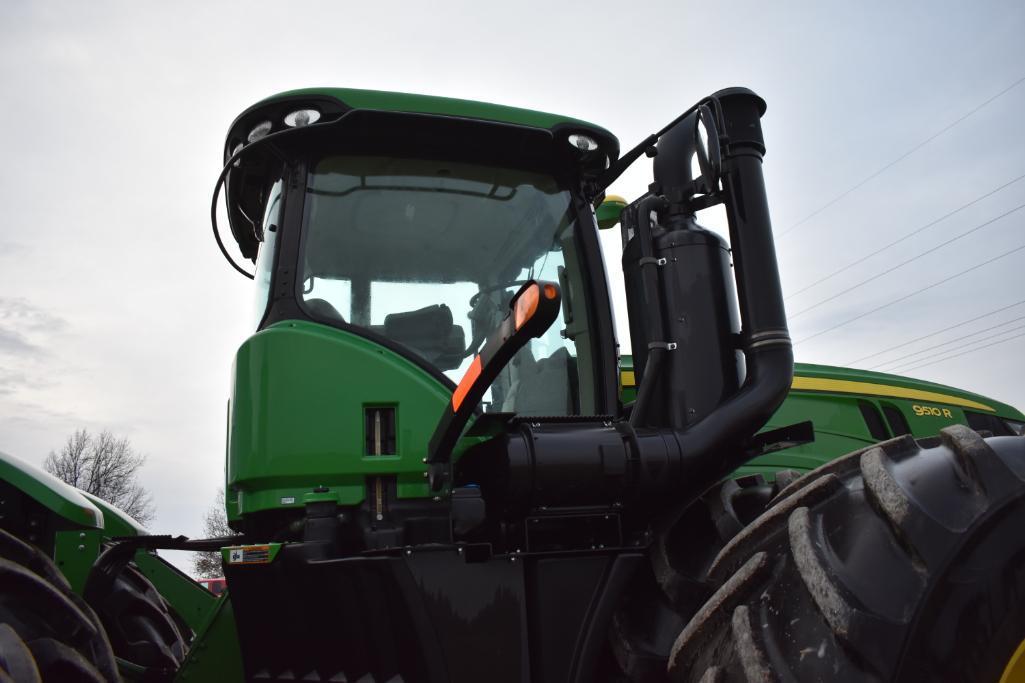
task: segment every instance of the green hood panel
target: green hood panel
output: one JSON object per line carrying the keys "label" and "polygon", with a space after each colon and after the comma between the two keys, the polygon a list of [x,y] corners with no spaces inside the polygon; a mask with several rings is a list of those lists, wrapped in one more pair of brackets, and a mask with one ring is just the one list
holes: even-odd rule
{"label": "green hood panel", "polygon": [[107,502],[89,493],[82,491],[81,493],[102,511],[104,516],[104,535],[110,537],[148,535],[147,530],[131,516]]}
{"label": "green hood panel", "polygon": [[83,527],[100,529],[104,528],[104,513],[80,491],[44,471],[10,455],[0,452],[0,479],[16,488],[62,518],[72,523]]}
{"label": "green hood panel", "polygon": [[[309,322],[287,321],[271,326],[248,339],[236,353],[234,383],[230,405],[227,464],[227,507],[230,519],[262,510],[302,507],[307,501],[333,500],[342,505],[357,505],[364,499],[366,476],[394,477],[400,499],[431,496],[424,475],[428,441],[451,396],[451,390],[408,359],[372,341],[352,333]],[[367,456],[364,416],[365,407],[386,406],[396,409],[395,455]],[[317,487],[327,487],[327,492],[313,492]]]}
{"label": "green hood panel", "polygon": [[[780,469],[811,470],[837,457],[900,433],[905,426],[915,438],[933,437],[943,428],[953,424],[969,424],[967,411],[1021,421],[1025,419],[1021,411],[988,397],[941,384],[885,373],[824,365],[795,363],[793,382],[788,396],[763,429],[765,431],[811,420],[815,431],[815,442],[770,453],[752,460],[736,472],[738,476],[761,473],[770,478]],[[620,364],[623,402],[634,400],[637,393],[632,356],[622,356]],[[885,434],[873,435],[865,417],[866,412],[875,415]]]}
{"label": "green hood panel", "polygon": [[795,375],[792,390],[845,394],[856,394],[886,398],[912,400],[929,403],[934,403],[996,414],[1009,419],[1025,419],[1020,411],[1006,404],[978,394],[937,383],[886,373],[824,365],[795,363]]}

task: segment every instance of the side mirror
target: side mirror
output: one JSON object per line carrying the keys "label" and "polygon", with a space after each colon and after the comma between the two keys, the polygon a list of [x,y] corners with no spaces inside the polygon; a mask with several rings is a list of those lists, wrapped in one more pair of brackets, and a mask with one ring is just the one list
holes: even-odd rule
{"label": "side mirror", "polygon": [[551,282],[530,280],[523,285],[510,302],[510,310],[485,342],[456,388],[429,442],[426,461],[429,465],[429,478],[432,490],[440,490],[444,483],[444,472],[455,445],[486,391],[517,352],[532,338],[540,337],[557,318],[561,305],[561,293],[558,285]]}
{"label": "side mirror", "polygon": [[722,167],[721,154],[719,142],[719,135],[711,109],[706,105],[700,105],[696,113],[697,117],[695,124],[695,140],[696,154],[703,184],[702,189],[706,195],[718,191]]}
{"label": "side mirror", "polygon": [[[712,108],[702,103],[690,114],[681,120],[659,139],[653,166],[655,180],[659,187],[659,194],[663,194],[671,203],[688,204],[697,195],[710,195],[719,191],[722,166],[718,130]],[[692,161],[696,155],[700,176],[693,177]]]}
{"label": "side mirror", "polygon": [[627,202],[623,197],[616,195],[607,195],[603,202],[598,207],[595,213],[598,226],[600,230],[605,230],[614,227],[619,221],[622,210],[627,206]]}

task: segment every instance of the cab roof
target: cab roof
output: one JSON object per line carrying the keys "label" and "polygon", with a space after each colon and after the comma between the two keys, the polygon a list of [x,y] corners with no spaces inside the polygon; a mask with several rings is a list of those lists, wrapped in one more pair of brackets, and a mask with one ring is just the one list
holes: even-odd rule
{"label": "cab roof", "polygon": [[589,130],[615,143],[618,153],[618,139],[609,131],[599,126],[576,118],[538,111],[478,101],[397,92],[344,88],[307,88],[283,92],[261,100],[253,109],[284,100],[298,100],[305,97],[331,98],[347,109],[368,109],[397,112],[431,114],[491,121],[551,130],[564,126],[575,126]]}
{"label": "cab roof", "polygon": [[245,151],[262,137],[281,139],[275,134],[288,133],[290,124],[285,124],[286,118],[302,110],[312,110],[317,117],[306,128],[323,130],[337,122],[375,117],[425,117],[456,124],[462,120],[477,127],[495,124],[534,135],[544,132],[551,140],[571,140],[572,135],[581,134],[592,139],[595,145],[577,155],[577,167],[583,177],[593,179],[619,158],[619,140],[607,130],[579,119],[543,112],[477,101],[404,93],[346,88],[306,88],[279,93],[258,102],[239,115],[229,129],[224,148],[224,164],[234,164],[232,169],[225,168],[229,219],[233,236],[245,258],[255,259],[259,237],[253,217],[262,213],[259,205],[265,189],[269,157],[245,156]]}

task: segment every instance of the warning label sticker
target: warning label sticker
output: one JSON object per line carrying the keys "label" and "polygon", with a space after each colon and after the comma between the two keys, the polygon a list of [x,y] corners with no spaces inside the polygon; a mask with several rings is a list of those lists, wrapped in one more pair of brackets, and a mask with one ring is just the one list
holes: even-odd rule
{"label": "warning label sticker", "polygon": [[227,548],[227,559],[229,564],[245,564],[270,563],[270,545],[257,545],[255,546],[246,546]]}

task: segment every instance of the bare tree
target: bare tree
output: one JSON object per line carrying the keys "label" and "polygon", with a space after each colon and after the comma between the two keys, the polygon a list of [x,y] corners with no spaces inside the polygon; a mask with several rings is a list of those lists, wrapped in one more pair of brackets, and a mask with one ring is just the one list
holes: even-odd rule
{"label": "bare tree", "polygon": [[144,525],[151,521],[155,514],[155,508],[150,494],[137,480],[138,471],[145,462],[145,457],[135,451],[127,437],[118,437],[105,430],[94,436],[84,428],[73,433],[58,452],[51,451],[44,463],[45,470],[69,484],[94,495],[112,504]]}
{"label": "bare tree", "polygon": [[[204,515],[204,536],[208,538],[223,537],[237,535],[237,533],[229,527],[226,514],[224,489],[220,488],[218,492],[215,501]],[[193,569],[200,578],[215,578],[223,576],[222,561],[220,552],[200,552],[193,555]]]}

